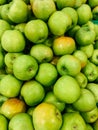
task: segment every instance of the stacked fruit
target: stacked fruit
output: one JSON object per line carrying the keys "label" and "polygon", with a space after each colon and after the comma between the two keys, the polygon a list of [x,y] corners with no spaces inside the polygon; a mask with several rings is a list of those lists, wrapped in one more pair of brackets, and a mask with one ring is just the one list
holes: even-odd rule
{"label": "stacked fruit", "polygon": [[98,26],[97,22],[98,18],[98,0],[0,0],[0,130],[77,130],[98,130]]}

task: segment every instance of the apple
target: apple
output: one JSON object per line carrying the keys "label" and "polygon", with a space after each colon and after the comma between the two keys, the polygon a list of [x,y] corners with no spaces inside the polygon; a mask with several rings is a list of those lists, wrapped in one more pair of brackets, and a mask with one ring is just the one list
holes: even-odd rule
{"label": "apple", "polygon": [[96,6],[92,9],[92,11],[93,19],[96,20],[98,20],[98,5]]}
{"label": "apple", "polygon": [[64,76],[59,77],[57,81],[55,83],[53,87],[53,92],[54,94],[57,98],[59,100],[66,103],[72,103],[76,101],[80,96],[80,87],[78,83],[75,78],[71,77],[73,76],[66,75],[62,75]]}
{"label": "apple", "polygon": [[73,129],[74,130],[76,129],[79,130],[88,130],[86,128],[86,124],[82,116],[77,112],[67,112],[69,113],[64,113],[63,116],[63,123],[61,129],[62,130],[68,130],[66,129],[71,130]]}
{"label": "apple", "polygon": [[93,44],[95,40],[96,34],[94,30],[89,27],[89,25],[85,26],[81,26],[80,29],[78,29],[75,35],[75,39],[78,45],[83,46],[91,44]]}
{"label": "apple", "polygon": [[33,3],[32,5],[31,3],[32,9],[32,10],[34,14],[36,17],[36,18],[41,19],[44,21],[47,21],[49,17],[50,17],[52,13],[56,11],[56,6],[53,0],[34,0]]}
{"label": "apple", "polygon": [[[28,21],[26,25],[25,26],[24,33],[27,39],[36,44],[44,42],[47,38],[48,36],[48,26],[47,25],[43,20],[39,19],[34,19],[36,20],[32,20]],[[31,30],[32,28],[32,32]]]}
{"label": "apple", "polygon": [[59,56],[54,56],[51,62],[49,62],[55,66],[57,65],[58,59],[61,57]]}
{"label": "apple", "polygon": [[91,124],[87,123],[86,126],[87,126],[86,129],[89,130],[93,130],[93,128]]}
{"label": "apple", "polygon": [[53,91],[48,91],[47,94],[46,94],[44,99],[43,102],[51,103],[55,105],[60,111],[60,112],[64,112],[62,111],[66,108],[66,104],[65,103],[58,100],[54,94]]}
{"label": "apple", "polygon": [[77,8],[78,20],[78,24],[81,25],[85,24],[86,23],[90,20],[92,19],[92,14],[91,7],[87,4],[82,4],[81,6]]}
{"label": "apple", "polygon": [[89,4],[91,8],[93,8],[98,5],[98,1],[97,0],[93,0],[92,2],[92,0],[88,0],[88,4]]}
{"label": "apple", "polygon": [[58,10],[64,9],[62,8],[67,7],[74,7],[75,3],[75,0],[70,0],[72,1],[66,0],[56,0],[56,3]]}
{"label": "apple", "polygon": [[34,130],[31,116],[28,114],[23,112],[21,113],[16,114],[12,119],[11,117],[11,120],[9,122],[8,129],[11,130],[11,129],[16,130]]}
{"label": "apple", "polygon": [[3,53],[4,52],[0,52],[0,68],[2,69],[3,68],[5,64],[4,61],[4,57],[5,57]]}
{"label": "apple", "polygon": [[94,49],[92,56],[90,57],[90,61],[96,65],[98,65],[98,58],[97,60],[98,53],[98,49]]}
{"label": "apple", "polygon": [[81,114],[84,119],[86,123],[91,123],[95,122],[98,118],[98,110],[97,105],[95,108],[90,111],[85,112],[81,112]]}
{"label": "apple", "polygon": [[6,117],[4,115],[0,114],[0,130],[7,130],[8,126],[8,121]]}
{"label": "apple", "polygon": [[4,102],[9,98],[0,94],[0,108]]}
{"label": "apple", "polygon": [[92,82],[96,80],[98,76],[98,70],[96,65],[88,60],[88,62],[86,66],[82,69],[82,71],[87,78],[88,80],[88,82]]}
{"label": "apple", "polygon": [[81,70],[81,63],[79,59],[73,55],[69,54],[67,54],[62,56],[58,59],[57,66],[57,70],[60,75],[66,75],[67,74],[72,76],[76,76]]}
{"label": "apple", "polygon": [[51,130],[49,129],[54,130],[60,130],[62,123],[62,117],[61,113],[58,108],[54,105],[50,103],[48,103],[44,102],[36,106],[33,112],[33,116],[32,114],[34,129],[37,130]]}
{"label": "apple", "polygon": [[[38,62],[38,63],[49,62],[52,60],[53,56],[53,52],[51,48],[44,44],[36,44],[38,45],[33,45],[30,50],[30,55],[34,57]],[[39,52],[39,53],[38,54],[38,52]]]}
{"label": "apple", "polygon": [[24,34],[24,30],[26,23],[18,23],[20,24],[16,24],[14,27],[14,29],[18,30]]}
{"label": "apple", "polygon": [[45,62],[46,63],[43,63],[39,64],[39,68],[37,73],[35,77],[36,80],[40,83],[46,88],[49,88],[54,84],[58,77],[58,73],[55,66],[53,64]]}
{"label": "apple", "polygon": [[[70,112],[79,112],[73,108],[72,104],[66,104],[66,108],[65,108],[65,111],[63,112],[64,115],[64,112],[66,112],[66,113],[70,113]],[[63,115],[62,116],[63,116]]]}
{"label": "apple", "polygon": [[94,27],[96,35],[95,42],[95,44],[98,39],[98,24],[94,24],[95,29]]}
{"label": "apple", "polygon": [[25,43],[25,38],[23,34],[19,31],[17,30],[6,30],[3,34],[1,38],[1,44],[3,49],[8,52],[20,52],[24,50],[26,42]]}
{"label": "apple", "polygon": [[62,36],[55,38],[53,42],[52,48],[55,55],[60,56],[67,54],[71,54],[75,51],[76,47],[76,45],[75,40],[71,37],[65,36]]}
{"label": "apple", "polygon": [[10,119],[9,120],[17,114],[17,113],[26,112],[26,106],[25,102],[17,98],[10,98],[4,102],[1,107],[1,114],[3,114],[6,118]]}
{"label": "apple", "polygon": [[26,80],[24,81],[32,79],[36,74],[38,70],[38,64],[35,58],[29,55],[24,54],[20,56],[19,56],[14,60],[13,67],[13,73],[16,78],[20,80],[24,80],[22,81]]}
{"label": "apple", "polygon": [[0,5],[2,5],[6,4],[7,0],[0,0]]}
{"label": "apple", "polygon": [[29,107],[27,110],[27,115],[28,113],[31,117],[35,108],[35,106],[32,107]]}
{"label": "apple", "polygon": [[93,126],[94,130],[98,130],[98,118],[93,124]]}
{"label": "apple", "polygon": [[9,9],[7,15],[8,13],[8,18],[13,22],[17,24],[18,23],[26,22],[28,17],[28,7],[26,3],[22,0],[15,0],[11,1]]}
{"label": "apple", "polygon": [[15,59],[19,56],[23,54],[22,52],[17,53],[11,52],[13,53],[9,52],[5,54],[4,58],[4,62],[6,66],[10,69],[13,69],[13,63]]}
{"label": "apple", "polygon": [[76,9],[80,7],[84,2],[83,0],[75,0],[75,3],[74,8]]}
{"label": "apple", "polygon": [[75,78],[79,84],[81,88],[86,88],[86,87],[88,84],[88,80],[86,76],[85,77],[84,73],[81,72],[79,73],[75,76]]}
{"label": "apple", "polygon": [[21,94],[21,95],[28,106],[33,106],[37,105],[42,101],[45,96],[45,91],[42,85],[38,82],[34,80],[30,80],[30,81],[25,82],[22,87],[20,92]]}
{"label": "apple", "polygon": [[94,94],[89,90],[85,88],[82,88],[80,94],[81,96],[72,104],[75,109],[81,112],[85,112],[90,111],[96,107],[96,102]]}
{"label": "apple", "polygon": [[48,26],[50,31],[53,35],[60,36],[64,35],[68,30],[71,26],[72,24],[72,20],[70,15],[64,13],[63,11],[58,10],[56,11],[49,17],[48,22]]}
{"label": "apple", "polygon": [[11,98],[9,97],[14,97],[18,96],[22,85],[22,81],[19,80],[12,75],[10,74],[8,74],[4,76],[0,81],[0,94],[3,94],[1,95]]}

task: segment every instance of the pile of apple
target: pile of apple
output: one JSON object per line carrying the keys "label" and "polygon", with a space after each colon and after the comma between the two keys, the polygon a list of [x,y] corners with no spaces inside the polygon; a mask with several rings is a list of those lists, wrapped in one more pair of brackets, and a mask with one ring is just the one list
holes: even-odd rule
{"label": "pile of apple", "polygon": [[98,130],[98,20],[98,0],[0,0],[0,130]]}

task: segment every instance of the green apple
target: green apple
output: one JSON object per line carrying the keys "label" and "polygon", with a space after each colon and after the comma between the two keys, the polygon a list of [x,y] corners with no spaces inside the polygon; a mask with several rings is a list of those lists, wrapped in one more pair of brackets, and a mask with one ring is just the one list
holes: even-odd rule
{"label": "green apple", "polygon": [[91,124],[90,123],[86,123],[86,128],[87,126],[86,130],[93,130],[93,128]]}
{"label": "green apple", "polygon": [[83,46],[91,44],[93,44],[95,40],[96,36],[96,34],[94,30],[89,27],[89,25],[87,26],[81,26],[77,31],[75,35],[75,39],[78,45]]}
{"label": "green apple", "polygon": [[66,0],[56,0],[56,3],[58,10],[64,9],[62,8],[67,7],[74,7],[75,3],[75,0],[70,0],[72,1]]}
{"label": "green apple", "polygon": [[98,24],[94,24],[95,29],[94,27],[96,35],[95,42],[95,44],[98,39]]}
{"label": "green apple", "polygon": [[[38,62],[38,63],[49,62],[52,60],[53,56],[53,52],[51,48],[44,44],[36,44],[38,45],[33,45],[30,50],[30,55],[34,57]],[[38,52],[39,52],[39,53],[38,54]]]}
{"label": "green apple", "polygon": [[33,117],[33,122],[35,130],[60,130],[62,123],[62,117],[61,113],[58,108],[54,105],[53,104],[44,102],[45,103],[42,103],[36,106],[33,112],[33,114],[32,119]]}
{"label": "green apple", "polygon": [[[68,113],[73,112],[79,112],[73,108],[72,104],[66,104],[66,107],[64,112]],[[61,113],[63,114],[65,113]],[[64,115],[62,115],[62,116],[63,116]]]}
{"label": "green apple", "polygon": [[94,95],[96,100],[96,103],[98,103],[98,84],[93,82],[94,83],[88,83],[87,85],[87,89],[91,91]]}
{"label": "green apple", "polygon": [[67,112],[69,113],[64,113],[63,116],[63,123],[61,129],[62,130],[68,130],[66,129],[71,130],[73,129],[74,130],[78,129],[76,130],[88,130],[86,128],[86,124],[82,116],[77,112]]}
{"label": "green apple", "polygon": [[0,94],[0,108],[4,102],[9,98]]}
{"label": "green apple", "polygon": [[0,29],[1,27],[0,32],[0,42],[1,40],[2,34],[7,30],[11,29],[11,26],[6,20],[0,19]]}
{"label": "green apple", "polygon": [[49,29],[52,34],[57,36],[61,36],[64,35],[71,26],[72,24],[72,20],[70,15],[64,13],[63,11],[58,10],[56,11],[49,17],[48,22]]}
{"label": "green apple", "polygon": [[75,0],[75,3],[74,8],[77,9],[78,8],[84,3],[83,0]]}
{"label": "green apple", "polygon": [[93,19],[96,20],[98,20],[98,5],[96,6],[92,9],[92,11]]}
{"label": "green apple", "polygon": [[18,30],[24,34],[24,31],[26,23],[18,23],[20,24],[16,24],[14,27],[14,29]]}
{"label": "green apple", "polygon": [[80,96],[80,87],[78,83],[75,78],[72,77],[68,75],[64,75],[59,78],[58,79],[55,84],[54,83],[53,90],[54,94],[57,98],[58,99],[63,102],[68,103],[72,103],[76,101]]}
{"label": "green apple", "polygon": [[29,80],[33,78],[36,74],[38,70],[38,64],[35,58],[29,55],[24,54],[20,56],[19,56],[14,60],[13,67],[13,73],[15,77],[21,80]]}
{"label": "green apple", "polygon": [[88,61],[87,65],[82,69],[82,71],[87,78],[88,80],[88,82],[92,82],[96,80],[98,76],[98,71],[97,66],[93,63],[89,61]]}
{"label": "green apple", "polygon": [[52,13],[56,11],[56,6],[54,1],[52,0],[34,0],[32,6],[32,10],[33,12],[36,17],[36,18],[41,19],[45,21],[47,21],[49,17],[50,17]]}
{"label": "green apple", "polygon": [[0,114],[0,130],[7,130],[8,126],[8,121],[6,117],[4,115]]}
{"label": "green apple", "polygon": [[73,55],[79,59],[81,63],[81,68],[83,68],[87,65],[88,59],[88,58],[84,51],[80,50],[75,50],[73,54]]}
{"label": "green apple", "polygon": [[92,56],[90,57],[90,61],[96,65],[98,65],[98,58],[97,60],[98,54],[98,49],[94,49]]}
{"label": "green apple", "polygon": [[93,124],[93,126],[94,130],[98,130],[98,118]]}
{"label": "green apple", "polygon": [[65,109],[66,105],[65,103],[58,100],[54,94],[53,91],[48,91],[47,94],[46,94],[44,99],[43,102],[51,103],[55,105],[60,111],[61,112]]}
{"label": "green apple", "polygon": [[0,0],[0,5],[2,5],[6,4],[7,0]]}
{"label": "green apple", "polygon": [[27,115],[28,113],[31,117],[35,108],[35,106],[31,106],[33,107],[29,107],[27,110]]}
{"label": "green apple", "polygon": [[95,108],[90,111],[85,112],[81,112],[81,114],[84,119],[86,123],[94,123],[98,118],[98,110],[97,105]]}
{"label": "green apple", "polygon": [[23,54],[24,53],[18,52],[20,53],[11,53],[9,52],[5,54],[4,58],[4,62],[7,67],[11,69],[13,69],[13,64],[15,59],[19,56]]}
{"label": "green apple", "polygon": [[61,37],[56,37],[53,41],[53,43],[52,48],[55,55],[60,56],[67,54],[71,54],[75,51],[76,47],[76,45],[75,41],[72,37],[64,36],[59,36]]}
{"label": "green apple", "polygon": [[89,59],[92,55],[94,50],[94,48],[93,44],[88,44],[90,45],[80,46],[80,51],[81,49],[84,53],[85,51],[85,53]]}
{"label": "green apple", "polygon": [[93,8],[98,5],[98,1],[97,0],[93,0],[92,2],[92,0],[88,0],[88,4],[89,4],[91,8]]}
{"label": "green apple", "polygon": [[81,96],[77,99],[79,100],[77,100],[72,104],[75,109],[81,112],[85,112],[90,111],[96,107],[96,102],[94,94],[89,90],[85,88],[82,88],[80,94]]}
{"label": "green apple", "polygon": [[26,3],[22,0],[15,0],[11,1],[9,9],[7,15],[8,13],[8,18],[13,22],[17,24],[18,23],[26,22],[28,17],[28,7]]}
{"label": "green apple", "polygon": [[[28,38],[31,42],[35,43],[35,44],[44,42],[47,38],[48,36],[48,26],[47,25],[43,20],[39,19],[34,19],[36,20],[32,20],[28,21],[26,25],[25,26],[24,32],[26,37],[27,37],[27,40]],[[31,30],[32,28],[32,32]]]}
{"label": "green apple", "polygon": [[6,118],[10,119],[16,115],[17,113],[26,112],[26,106],[25,102],[17,98],[10,98],[4,102],[1,107],[1,114],[3,114]]}
{"label": "green apple", "polygon": [[0,94],[1,94],[7,97],[15,97],[19,95],[22,84],[22,81],[19,80],[12,75],[10,74],[5,75],[1,80],[0,83]]}
{"label": "green apple", "polygon": [[59,74],[62,75],[66,75],[67,74],[72,76],[76,76],[81,70],[81,63],[79,59],[73,55],[69,54],[68,54],[61,56],[58,60],[57,65],[57,69]]}
{"label": "green apple", "polygon": [[71,28],[75,27],[77,25],[78,19],[78,14],[76,10],[74,8],[70,7],[66,7],[61,10],[66,14],[70,15],[70,16],[72,19],[72,24]]}
{"label": "green apple", "polygon": [[34,130],[31,116],[29,114],[25,113],[19,113],[15,115],[9,122],[8,129],[10,130],[14,129],[12,130]]}
{"label": "green apple", "polygon": [[25,37],[24,36],[20,31],[16,30],[6,30],[3,34],[1,38],[1,44],[3,49],[8,52],[20,52],[24,50],[26,42],[25,41]]}
{"label": "green apple", "polygon": [[30,81],[25,82],[22,87],[20,93],[21,91],[21,95],[28,106],[33,106],[37,105],[42,101],[45,96],[45,92],[43,86],[38,82],[34,80],[30,80]]}
{"label": "green apple", "polygon": [[75,76],[75,78],[79,84],[81,88],[85,88],[86,87],[88,83],[88,79],[87,78],[84,74],[84,73],[81,72],[79,73]]}
{"label": "green apple", "polygon": [[53,64],[45,62],[46,63],[43,63],[39,64],[39,68],[37,73],[35,77],[35,79],[39,82],[46,88],[50,87],[54,84],[58,77],[58,73],[55,66]]}
{"label": "green apple", "polygon": [[91,7],[87,4],[82,4],[81,6],[77,8],[78,20],[78,24],[81,25],[85,24],[86,23],[90,20],[92,19],[92,14]]}

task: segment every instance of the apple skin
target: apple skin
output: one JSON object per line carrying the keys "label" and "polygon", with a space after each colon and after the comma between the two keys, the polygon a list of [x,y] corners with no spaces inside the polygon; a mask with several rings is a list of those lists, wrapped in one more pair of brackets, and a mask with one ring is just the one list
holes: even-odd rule
{"label": "apple skin", "polygon": [[91,8],[93,8],[98,5],[98,1],[97,0],[93,0],[92,2],[92,0],[88,0],[88,4],[89,4]]}
{"label": "apple skin", "polygon": [[8,120],[7,119],[4,115],[0,114],[0,129],[3,130],[7,130],[8,126]]}
{"label": "apple skin", "polygon": [[[16,130],[34,130],[31,116],[29,114],[22,112],[23,113],[19,113],[14,116],[9,122],[8,129],[11,130],[11,129]],[[20,124],[20,122],[21,122],[21,123]],[[18,124],[18,125],[17,126],[17,124]]]}
{"label": "apple skin", "polygon": [[88,123],[86,124],[87,128],[85,129],[89,130],[93,130],[93,128],[91,124]]}
{"label": "apple skin", "polygon": [[73,55],[69,54],[67,54],[62,56],[58,59],[57,66],[57,70],[60,75],[66,75],[67,74],[72,76],[76,76],[81,70],[81,63],[79,59]]}
{"label": "apple skin", "polygon": [[51,130],[49,129],[54,130],[59,130],[62,124],[62,117],[61,113],[58,108],[54,105],[49,103],[44,102],[36,106],[33,112],[32,119],[33,117],[33,122],[35,130]]}
{"label": "apple skin", "polygon": [[17,30],[6,30],[3,34],[1,40],[1,44],[3,49],[8,52],[20,52],[24,50],[26,42],[25,43],[25,38],[21,32]]}
{"label": "apple skin", "polygon": [[72,77],[68,75],[64,75],[60,77],[56,82],[53,87],[53,92],[54,94],[57,98],[59,100],[66,103],[72,103],[76,101],[80,96],[80,87],[78,83],[75,78]]}
{"label": "apple skin", "polygon": [[93,124],[93,126],[94,130],[98,130],[98,118]]}
{"label": "apple skin", "polygon": [[13,65],[13,72],[14,76],[18,78],[20,80],[24,80],[22,81],[26,80],[29,80],[33,78],[36,74],[38,70],[38,64],[35,58],[29,55],[24,54],[20,56],[15,59]]}
{"label": "apple skin", "polygon": [[96,65],[98,65],[98,58],[97,60],[98,54],[98,49],[94,49],[92,56],[90,57],[90,61]]}
{"label": "apple skin", "polygon": [[30,81],[25,82],[22,87],[20,93],[21,91],[21,95],[28,106],[33,106],[37,105],[42,101],[45,96],[45,91],[42,85],[38,82],[34,80],[30,80]]}
{"label": "apple skin", "polygon": [[66,129],[70,130],[74,129],[83,130],[88,130],[86,128],[86,124],[82,116],[77,112],[67,112],[69,113],[64,113],[63,116],[63,123],[61,129],[62,130],[68,130]]}

